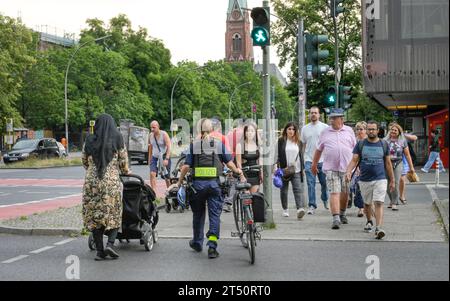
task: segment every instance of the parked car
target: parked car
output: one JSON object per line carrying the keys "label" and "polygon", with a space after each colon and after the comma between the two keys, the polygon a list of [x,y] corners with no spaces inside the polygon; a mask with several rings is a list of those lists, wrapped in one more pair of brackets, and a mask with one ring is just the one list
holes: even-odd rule
{"label": "parked car", "polygon": [[59,154],[61,158],[66,158],[68,156],[67,151],[63,144],[59,142],[57,142],[58,147],[59,151]]}
{"label": "parked car", "polygon": [[11,150],[3,154],[3,159],[4,163],[10,163],[25,160],[32,157],[41,159],[54,158],[59,158],[60,154],[56,139],[50,138],[43,138],[41,139],[28,139],[22,140],[16,143]]}

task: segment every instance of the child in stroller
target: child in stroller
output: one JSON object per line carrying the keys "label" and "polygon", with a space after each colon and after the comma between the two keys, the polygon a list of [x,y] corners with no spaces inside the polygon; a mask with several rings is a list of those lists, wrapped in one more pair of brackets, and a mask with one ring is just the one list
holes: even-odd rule
{"label": "child in stroller", "polygon": [[[124,238],[128,243],[130,239],[139,239],[147,251],[151,251],[158,238],[158,234],[155,228],[158,222],[159,217],[158,210],[155,204],[156,194],[149,185],[145,184],[143,179],[137,175],[128,175],[120,177],[123,184],[123,202],[122,225],[117,237],[121,243]],[[92,234],[89,237],[88,243],[91,250],[95,250],[95,245]]]}
{"label": "child in stroller", "polygon": [[172,185],[177,183],[178,178],[170,178],[171,185],[166,192],[165,201],[165,205],[166,203],[165,209],[168,214],[172,209],[177,210],[181,213],[183,213],[185,209],[189,209],[189,202],[186,196],[186,192],[187,184],[185,184],[178,188],[177,185]]}

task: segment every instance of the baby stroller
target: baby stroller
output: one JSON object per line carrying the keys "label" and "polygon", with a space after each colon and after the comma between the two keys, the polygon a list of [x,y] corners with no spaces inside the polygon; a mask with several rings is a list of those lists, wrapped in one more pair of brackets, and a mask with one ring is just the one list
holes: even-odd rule
{"label": "baby stroller", "polygon": [[[122,226],[118,233],[117,238],[121,243],[124,238],[128,243],[130,239],[139,239],[140,243],[144,245],[146,251],[151,251],[158,238],[158,234],[155,228],[158,222],[159,217],[157,208],[154,203],[156,199],[156,194],[149,185],[145,184],[143,179],[137,175],[124,175],[120,177],[123,184],[123,203]],[[92,233],[89,237],[89,248],[93,250],[95,249],[95,245]]]}
{"label": "baby stroller", "polygon": [[[176,187],[177,186],[173,187],[166,192],[165,201],[165,205],[166,203],[165,209],[167,213],[170,213],[172,209],[177,210],[181,213],[183,213],[185,209],[189,209],[189,202],[187,197],[186,196],[186,185],[182,185],[180,188]],[[178,179],[176,178],[171,178],[170,182],[173,184],[177,183]]]}

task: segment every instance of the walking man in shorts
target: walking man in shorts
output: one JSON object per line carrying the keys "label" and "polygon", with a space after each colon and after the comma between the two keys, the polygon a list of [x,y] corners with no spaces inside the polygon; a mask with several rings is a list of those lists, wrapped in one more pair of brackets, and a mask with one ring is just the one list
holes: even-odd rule
{"label": "walking man in shorts", "polygon": [[348,165],[352,159],[352,151],[356,143],[355,135],[351,127],[344,125],[344,110],[340,108],[333,108],[329,116],[331,126],[323,130],[320,135],[314,155],[311,170],[314,176],[318,174],[318,163],[323,153],[323,164],[322,168],[326,175],[326,184],[330,197],[330,207],[333,218],[332,229],[340,229],[340,225],[349,223],[345,214],[348,200],[349,186],[345,179],[346,171]]}
{"label": "walking man in shorts", "polygon": [[369,121],[367,125],[367,138],[358,142],[353,151],[353,157],[347,169],[346,176],[347,182],[351,181],[353,171],[359,164],[360,170],[360,178],[359,183],[361,192],[364,202],[364,207],[367,219],[367,222],[364,231],[371,232],[373,228],[372,213],[372,204],[375,203],[375,217],[376,221],[375,236],[376,239],[382,239],[386,234],[382,228],[383,224],[383,207],[387,189],[388,182],[386,178],[386,171],[391,181],[389,185],[390,191],[393,191],[395,187],[394,175],[392,165],[389,154],[389,149],[387,142],[378,138],[379,127],[377,122],[373,121]]}

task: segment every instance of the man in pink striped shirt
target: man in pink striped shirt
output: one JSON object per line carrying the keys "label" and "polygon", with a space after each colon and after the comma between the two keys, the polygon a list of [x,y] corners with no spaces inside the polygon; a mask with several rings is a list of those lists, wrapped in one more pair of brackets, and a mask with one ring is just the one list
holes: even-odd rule
{"label": "man in pink striped shirt", "polygon": [[333,217],[332,229],[339,229],[341,224],[347,224],[348,222],[345,212],[347,205],[349,188],[345,178],[346,173],[346,169],[352,158],[352,153],[356,143],[355,134],[351,127],[344,125],[344,112],[342,108],[333,109],[329,117],[331,126],[321,132],[311,167],[312,174],[318,174],[317,165],[322,154],[324,157],[322,170],[326,173],[327,187],[330,194],[330,207]]}

